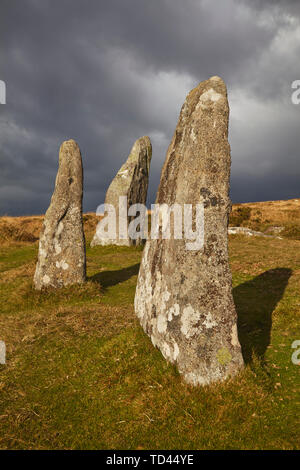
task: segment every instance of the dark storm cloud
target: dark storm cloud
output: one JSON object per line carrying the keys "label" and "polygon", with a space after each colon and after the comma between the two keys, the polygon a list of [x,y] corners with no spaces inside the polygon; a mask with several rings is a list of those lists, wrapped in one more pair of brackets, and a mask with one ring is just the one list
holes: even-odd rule
{"label": "dark storm cloud", "polygon": [[[267,9],[271,7],[277,7],[281,8],[284,12],[287,12],[291,11],[294,13],[299,14],[300,9],[299,2],[298,0],[252,0],[251,5],[256,7],[259,9]],[[250,0],[244,0],[246,4]]]}
{"label": "dark storm cloud", "polygon": [[267,9],[258,2],[240,2],[232,0],[156,0],[152,1],[130,0],[88,0],[3,0],[0,7],[1,25],[1,79],[7,83],[7,105],[0,106],[0,213],[18,214],[44,212],[49,203],[57,168],[58,148],[63,139],[72,138],[77,140],[83,153],[85,172],[85,210],[93,210],[103,201],[108,184],[126,158],[135,139],[146,134],[153,140],[153,154],[149,200],[153,201],[158,183],[161,165],[186,93],[201,80],[217,74],[222,76],[228,85],[231,106],[232,194],[234,200],[276,199],[297,196],[299,175],[298,154],[299,145],[298,124],[300,108],[291,104],[291,82],[300,77],[298,64],[300,37],[299,21],[294,2],[270,2]]}

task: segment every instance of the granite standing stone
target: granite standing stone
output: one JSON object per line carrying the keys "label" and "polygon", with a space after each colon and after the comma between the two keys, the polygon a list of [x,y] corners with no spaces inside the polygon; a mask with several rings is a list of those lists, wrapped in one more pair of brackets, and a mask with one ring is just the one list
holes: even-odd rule
{"label": "granite standing stone", "polygon": [[67,140],[61,145],[59,153],[59,167],[54,190],[50,205],[45,215],[40,237],[38,259],[34,279],[35,288],[39,290],[45,287],[52,287],[56,288],[84,282],[86,278],[86,267],[85,240],[83,228],[82,208],[83,186],[83,173],[81,153],[77,143],[73,140]]}
{"label": "granite standing stone", "polygon": [[229,198],[230,158],[230,147],[228,141],[228,130],[229,110],[226,87],[222,79],[213,76],[209,80],[202,82],[189,93],[183,105],[175,132],[167,153],[166,160],[162,172],[156,203],[177,204],[181,205],[203,203],[204,207],[204,244],[202,250],[190,251],[186,250],[186,241],[172,238],[165,241],[160,234],[158,240],[147,240],[139,273],[135,298],[135,310],[143,328],[168,361],[175,363],[187,383],[195,385],[203,385],[223,380],[238,373],[243,366],[243,360],[237,332],[237,318],[232,293],[232,281],[228,258],[228,241],[227,228],[231,203]]}
{"label": "granite standing stone", "polygon": [[[144,244],[144,239],[141,238],[134,240],[129,237],[123,238],[119,238],[119,197],[127,197],[127,204],[126,211],[134,204],[146,204],[148,187],[150,166],[152,154],[152,147],[149,137],[145,136],[140,138],[134,143],[129,156],[125,164],[120,169],[108,188],[105,199],[105,204],[110,204],[115,208],[116,214],[116,238],[113,239],[100,237],[96,231],[90,246],[103,245],[123,245],[127,246]],[[123,217],[122,225],[126,224],[129,225],[133,217],[120,215]]]}

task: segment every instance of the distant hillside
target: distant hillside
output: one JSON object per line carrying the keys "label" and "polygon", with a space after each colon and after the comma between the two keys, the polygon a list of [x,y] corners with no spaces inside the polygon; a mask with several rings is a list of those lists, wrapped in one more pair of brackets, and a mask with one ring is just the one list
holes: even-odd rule
{"label": "distant hillside", "polygon": [[[2,243],[9,244],[13,242],[34,242],[38,240],[43,220],[43,215],[39,216],[7,217],[9,216],[0,217],[0,242]],[[84,214],[84,227],[86,238],[90,239],[95,231],[97,223],[99,219],[94,213]]]}
{"label": "distant hillside", "polygon": [[284,237],[295,239],[300,239],[300,199],[293,199],[289,200],[284,200],[260,202],[240,204],[233,204],[232,211],[230,217],[230,226],[241,226],[271,234],[274,233]]}
{"label": "distant hillside", "polygon": [[[234,204],[232,208],[232,212],[230,216],[230,226],[236,226],[249,227],[249,228],[271,234],[276,234],[280,233],[280,236],[300,240],[300,199],[259,202],[252,203]],[[43,216],[35,216],[13,217],[4,216],[0,218],[0,242],[7,244],[18,242],[27,242],[32,243],[38,240],[43,220]],[[96,228],[97,223],[99,219],[94,213],[86,213],[84,216],[84,227],[87,240],[90,240]]]}

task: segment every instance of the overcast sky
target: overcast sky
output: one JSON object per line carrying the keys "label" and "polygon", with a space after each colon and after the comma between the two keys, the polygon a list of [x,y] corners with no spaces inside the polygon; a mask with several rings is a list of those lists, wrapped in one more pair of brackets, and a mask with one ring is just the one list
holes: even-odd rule
{"label": "overcast sky", "polygon": [[144,135],[150,135],[153,149],[148,203],[154,202],[162,165],[186,94],[201,81],[219,74],[227,83],[230,108],[230,140],[232,155],[231,197],[234,202],[283,199],[300,197],[299,187],[300,173],[300,134],[299,129],[300,107],[291,103],[291,83],[300,78],[300,0],[20,0],[0,0],[0,79],[7,83],[7,105],[0,105],[0,214],[16,215],[44,213],[49,204],[57,171],[59,146],[64,139],[75,138],[82,151],[85,175],[84,210],[93,211],[103,202],[108,185],[126,159],[135,140]]}

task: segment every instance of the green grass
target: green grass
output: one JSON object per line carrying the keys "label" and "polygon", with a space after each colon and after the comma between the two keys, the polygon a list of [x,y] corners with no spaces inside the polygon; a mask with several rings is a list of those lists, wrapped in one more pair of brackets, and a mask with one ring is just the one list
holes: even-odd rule
{"label": "green grass", "polygon": [[230,242],[230,255],[233,274],[233,291],[238,315],[239,335],[246,364],[245,370],[237,377],[208,387],[193,388],[183,382],[175,367],[168,364],[141,329],[133,311],[133,302],[141,250],[134,248],[98,247],[87,250],[88,283],[84,286],[39,293],[33,290],[32,282],[37,252],[37,244],[18,245],[0,248],[0,337],[7,345],[7,365],[0,367],[0,449],[251,449],[299,449],[300,367],[291,363],[291,343],[300,336],[300,242],[296,240],[261,239],[232,236]]}
{"label": "green grass", "polygon": [[7,271],[11,269],[16,268],[30,262],[36,254],[36,245],[28,245],[23,244],[23,246],[5,247],[1,248],[0,253],[0,273]]}
{"label": "green grass", "polygon": [[87,268],[87,275],[93,282],[97,282],[102,289],[103,293],[102,302],[111,305],[132,305],[134,299],[136,283],[142,251],[142,248],[116,247],[99,247],[89,248],[87,250],[88,265]]}

